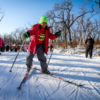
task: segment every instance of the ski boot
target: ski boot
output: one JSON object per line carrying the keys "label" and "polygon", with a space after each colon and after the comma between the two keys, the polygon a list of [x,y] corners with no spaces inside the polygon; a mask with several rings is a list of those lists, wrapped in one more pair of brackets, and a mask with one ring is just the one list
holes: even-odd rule
{"label": "ski boot", "polygon": [[30,66],[27,66],[27,72],[29,72],[31,68]]}
{"label": "ski boot", "polygon": [[45,73],[43,74],[50,74],[50,71],[47,69],[41,72]]}

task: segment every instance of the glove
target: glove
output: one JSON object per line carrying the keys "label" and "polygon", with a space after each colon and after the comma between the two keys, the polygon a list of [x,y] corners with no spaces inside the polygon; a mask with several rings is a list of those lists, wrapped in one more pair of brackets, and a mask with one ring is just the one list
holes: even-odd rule
{"label": "glove", "polygon": [[61,31],[57,32],[56,31],[56,36],[59,37],[60,37],[61,33]]}
{"label": "glove", "polygon": [[30,33],[29,35],[29,32],[25,32],[23,36],[24,36],[25,39],[29,37]]}

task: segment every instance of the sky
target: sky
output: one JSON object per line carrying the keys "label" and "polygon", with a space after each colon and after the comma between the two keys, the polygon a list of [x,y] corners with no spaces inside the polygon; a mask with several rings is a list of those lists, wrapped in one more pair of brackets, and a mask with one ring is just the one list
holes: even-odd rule
{"label": "sky", "polygon": [[[65,0],[0,0],[0,5],[1,11],[4,13],[2,14],[1,12],[0,14],[0,20],[3,15],[4,14],[4,16],[1,22],[0,23],[0,34],[8,33],[6,34],[8,34],[14,31],[16,30],[14,29],[21,28],[30,27],[29,22],[32,26],[33,25],[39,22],[41,15],[45,15],[46,12],[53,9],[53,8],[55,4],[56,3],[60,3],[64,1]],[[81,5],[84,0],[72,0],[73,4],[74,4],[74,8],[73,11],[77,12],[79,9],[79,5]],[[88,2],[88,0],[85,0],[88,8],[92,8],[91,7],[93,3],[92,2]],[[99,16],[98,15],[93,18],[99,19],[98,18]]]}

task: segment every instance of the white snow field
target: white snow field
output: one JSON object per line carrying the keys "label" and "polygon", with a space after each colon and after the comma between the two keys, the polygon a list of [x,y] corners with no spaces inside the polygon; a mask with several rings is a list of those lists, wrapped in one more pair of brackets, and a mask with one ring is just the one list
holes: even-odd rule
{"label": "white snow field", "polygon": [[[22,85],[22,89],[21,90],[17,90],[16,87],[20,86],[19,85],[26,73],[26,65],[25,65],[27,54],[28,56],[27,52],[20,52],[18,57],[12,70],[12,72],[9,72],[10,69],[15,58],[17,54],[18,53],[12,52],[5,52],[0,55],[0,100],[100,100],[100,75],[97,73],[100,73],[100,57],[98,56],[94,56],[93,59],[87,58],[86,59],[84,54],[71,54],[67,52],[62,52],[62,53],[58,50],[54,50],[54,54],[53,52],[52,58],[49,65],[49,69],[51,73],[57,76],[59,76],[67,80],[80,84],[85,84],[84,87],[81,88],[62,81],[62,80],[57,79],[44,74],[32,68],[32,69],[28,77],[27,78],[26,82]],[[33,67],[35,67],[41,69],[40,66],[40,64],[36,56],[35,55],[33,63]],[[48,60],[50,56],[50,52],[48,56],[47,55],[47,60]]]}

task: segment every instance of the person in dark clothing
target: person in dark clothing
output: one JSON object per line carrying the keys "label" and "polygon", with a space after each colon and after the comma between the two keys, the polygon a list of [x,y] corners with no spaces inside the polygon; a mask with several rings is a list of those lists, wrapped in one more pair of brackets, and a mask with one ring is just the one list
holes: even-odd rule
{"label": "person in dark clothing", "polygon": [[7,51],[9,51],[9,45],[7,43],[6,50]]}
{"label": "person in dark clothing", "polygon": [[94,41],[94,39],[90,38],[92,37],[88,35],[88,36],[85,42],[86,46],[86,54],[85,52],[86,59],[88,56],[88,52],[90,54],[90,58],[92,58],[92,53]]}
{"label": "person in dark clothing", "polygon": [[54,47],[51,43],[50,48],[50,52],[54,51],[53,50],[53,46]]}
{"label": "person in dark clothing", "polygon": [[1,46],[0,48],[0,56],[1,54]]}

